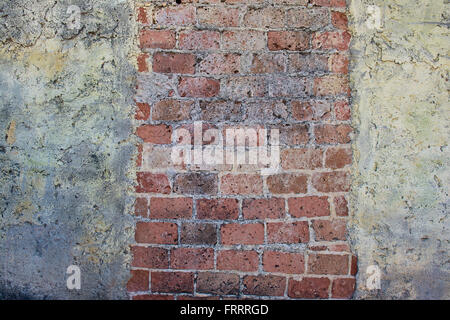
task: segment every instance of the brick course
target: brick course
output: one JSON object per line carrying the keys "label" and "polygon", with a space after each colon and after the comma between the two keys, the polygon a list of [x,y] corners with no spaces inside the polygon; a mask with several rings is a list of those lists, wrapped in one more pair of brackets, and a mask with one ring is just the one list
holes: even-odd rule
{"label": "brick course", "polygon": [[[141,141],[137,163],[135,218],[136,228],[131,277],[127,287],[132,299],[198,299],[275,297],[284,299],[337,298],[351,298],[355,286],[356,258],[349,250],[346,225],[349,213],[346,193],[350,185],[349,168],[352,162],[348,65],[350,35],[344,0],[256,0],[194,1],[168,2],[156,1],[138,1],[136,18],[140,26],[136,67],[139,73],[136,100],[136,134]],[[170,149],[179,143],[191,144],[195,141],[178,136],[177,130],[184,128],[191,134],[195,132],[194,121],[203,120],[202,132],[213,127],[223,136],[226,128],[280,129],[280,170],[263,176],[255,165],[221,164],[217,165],[171,164]],[[217,137],[210,137],[209,144],[215,145]]]}

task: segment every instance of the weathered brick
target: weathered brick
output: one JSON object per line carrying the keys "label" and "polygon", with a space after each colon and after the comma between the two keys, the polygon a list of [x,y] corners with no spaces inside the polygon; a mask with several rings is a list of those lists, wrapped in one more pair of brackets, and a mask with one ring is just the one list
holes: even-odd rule
{"label": "weathered brick", "polygon": [[305,277],[300,280],[290,279],[289,278],[288,296],[292,298],[306,298],[310,299],[317,298],[327,298],[330,284],[330,280],[327,278],[311,278]]}
{"label": "weathered brick", "polygon": [[310,101],[292,101],[292,112],[293,116],[296,120],[305,121],[313,121],[326,120],[331,117],[331,109],[332,107],[330,103],[326,101],[316,100]]}
{"label": "weathered brick", "polygon": [[197,218],[200,219],[232,220],[237,219],[239,215],[238,200],[234,199],[198,199],[197,202]]}
{"label": "weathered brick", "polygon": [[239,293],[239,275],[235,274],[224,273],[218,272],[200,272],[197,277],[197,286],[196,288],[197,292],[205,293],[209,293],[223,295],[234,295]]}
{"label": "weathered brick", "polygon": [[292,253],[276,251],[265,251],[263,257],[263,267],[264,271],[269,272],[281,273],[294,274],[300,274],[304,273],[305,269],[305,262],[304,255],[300,253]]}
{"label": "weathered brick", "polygon": [[200,101],[201,119],[205,121],[238,121],[242,119],[242,106],[240,102],[236,101],[219,100],[217,101]]}
{"label": "weathered brick", "polygon": [[203,270],[214,269],[214,249],[208,248],[176,248],[171,251],[170,265],[172,269],[180,269]]}
{"label": "weathered brick", "polygon": [[339,100],[337,101],[336,101],[334,106],[335,114],[337,120],[341,120],[346,121],[344,120],[349,120],[351,116],[351,112],[350,107],[347,100]]}
{"label": "weathered brick", "polygon": [[289,211],[290,215],[296,218],[305,217],[313,217],[330,216],[330,205],[327,197],[309,196],[307,197],[301,197],[289,198],[288,201]]}
{"label": "weathered brick", "polygon": [[274,219],[283,218],[285,214],[285,203],[284,199],[280,198],[271,198],[269,199],[244,199],[242,206],[243,217],[246,219]]}
{"label": "weathered brick", "polygon": [[284,277],[268,275],[260,275],[256,276],[245,276],[243,279],[243,293],[245,294],[263,296],[283,296],[284,294],[286,283],[286,278]]}
{"label": "weathered brick", "polygon": [[268,84],[269,96],[272,97],[302,97],[307,96],[311,94],[311,84],[309,79],[302,77],[294,76],[276,75],[267,80]]}
{"label": "weathered brick", "polygon": [[180,49],[191,50],[215,50],[219,49],[220,43],[220,36],[219,32],[206,30],[200,31],[185,31],[180,33],[179,36],[178,45]]}
{"label": "weathered brick", "polygon": [[218,187],[217,176],[216,174],[190,173],[180,173],[175,176],[174,181],[174,192],[180,194],[211,194],[209,195],[217,194]]}
{"label": "weathered brick", "polygon": [[[280,101],[265,100],[261,101],[259,101],[246,103],[245,108],[246,113],[244,119],[250,122],[258,122],[262,123],[273,122],[282,122],[287,121],[289,116],[288,107],[286,102]],[[276,126],[272,129],[280,129],[279,126]]]}
{"label": "weathered brick", "polygon": [[351,260],[350,273],[353,277],[354,276],[357,274],[358,270],[358,261],[356,256],[354,255],[352,255]]}
{"label": "weathered brick", "polygon": [[289,66],[288,68],[289,72],[309,72],[307,73],[316,72],[327,72],[329,69],[329,60],[328,56],[324,55],[316,54],[303,54],[295,53],[289,55]]}
{"label": "weathered brick", "polygon": [[198,21],[200,25],[206,26],[223,27],[237,27],[239,24],[239,9],[235,8],[231,8],[223,6],[222,7],[216,6],[208,6],[206,7],[199,7],[197,10]]}
{"label": "weathered brick", "polygon": [[282,151],[281,156],[281,164],[282,168],[286,170],[295,169],[312,169],[322,168],[323,151],[322,149],[312,148],[302,148],[300,149],[287,149]]}
{"label": "weathered brick", "polygon": [[269,50],[275,51],[280,50],[299,51],[303,51],[309,49],[310,36],[307,32],[301,31],[268,31],[268,46]]}
{"label": "weathered brick", "polygon": [[278,127],[280,131],[280,140],[281,144],[285,144],[291,146],[300,145],[304,145],[308,143],[310,139],[309,130],[309,126],[302,124],[284,124],[280,127]]}
{"label": "weathered brick", "polygon": [[224,54],[215,53],[204,56],[199,63],[198,71],[201,73],[212,74],[210,75],[227,74],[234,74],[239,73],[240,67],[240,54]]}
{"label": "weathered brick", "polygon": [[193,202],[191,198],[150,198],[150,218],[157,219],[177,219],[181,218],[186,219],[192,217]]}
{"label": "weathered brick", "polygon": [[345,13],[343,12],[336,11],[332,11],[331,16],[332,23],[334,27],[339,29],[346,30],[348,29],[348,19]]}
{"label": "weathered brick", "polygon": [[155,19],[157,24],[171,26],[181,26],[194,25],[196,18],[195,11],[195,7],[187,5],[189,6],[172,6],[159,8],[155,10]]}
{"label": "weathered brick", "polygon": [[339,75],[330,75],[319,78],[314,79],[314,94],[317,96],[343,95],[349,95],[350,91],[349,85],[347,77]]}
{"label": "weathered brick", "polygon": [[346,0],[312,0],[311,3],[317,6],[332,7],[345,7],[346,5]]}
{"label": "weathered brick", "polygon": [[138,103],[138,102],[136,103],[137,107],[135,118],[137,120],[146,120],[149,118],[150,114],[150,106],[146,103]]}
{"label": "weathered brick", "polygon": [[180,100],[170,99],[166,99],[157,102],[153,107],[152,114],[152,120],[163,121],[179,121],[186,120],[190,119],[190,113],[194,105],[193,101]]}
{"label": "weathered brick", "polygon": [[263,185],[261,176],[257,174],[228,174],[221,177],[221,181],[220,188],[222,194],[235,194],[239,195],[250,194],[262,194],[263,190]]}
{"label": "weathered brick", "polygon": [[168,295],[150,294],[145,294],[143,295],[137,295],[132,297],[132,300],[174,300],[174,296],[172,295]]}
{"label": "weathered brick", "polygon": [[167,194],[171,192],[170,184],[166,175],[162,174],[155,174],[147,172],[137,172],[137,181],[138,185],[136,187],[136,193],[160,193]]}
{"label": "weathered brick", "polygon": [[320,192],[345,192],[349,191],[350,187],[350,175],[346,172],[339,171],[335,172],[331,172],[319,173],[313,174],[312,183],[315,189]]}
{"label": "weathered brick", "polygon": [[347,54],[339,53],[330,56],[329,61],[329,68],[331,72],[335,73],[344,74],[348,74],[349,68],[349,59]]}
{"label": "weathered brick", "polygon": [[217,242],[217,234],[216,225],[212,224],[200,223],[183,223],[181,228],[180,243],[183,244],[194,244],[215,245]]}
{"label": "weathered brick", "polygon": [[325,157],[325,166],[328,168],[335,169],[342,168],[352,163],[352,152],[350,147],[331,147],[326,150]]}
{"label": "weathered brick", "polygon": [[158,52],[153,55],[153,71],[161,73],[174,73],[191,74],[195,73],[195,68],[196,60],[194,54],[180,53],[174,53]]}
{"label": "weathered brick", "polygon": [[168,144],[172,142],[172,127],[164,124],[156,125],[145,124],[137,128],[136,133],[144,142],[158,144]]}
{"label": "weathered brick", "polygon": [[307,221],[299,221],[297,222],[275,222],[267,223],[267,242],[270,243],[295,244],[309,242],[309,230]]}
{"label": "weathered brick", "polygon": [[266,7],[262,8],[252,8],[248,9],[243,19],[243,27],[260,28],[282,28],[284,25],[284,11],[278,8],[270,7]]}
{"label": "weathered brick", "polygon": [[267,184],[270,192],[274,194],[307,193],[307,176],[302,174],[293,174],[283,173],[285,174],[272,175],[267,178]]}
{"label": "weathered brick", "polygon": [[127,285],[127,291],[130,292],[146,291],[149,290],[149,272],[144,270],[131,270],[131,277],[128,282]]}
{"label": "weathered brick", "polygon": [[137,18],[136,18],[138,22],[144,24],[148,24],[148,22],[147,11],[145,7],[141,7],[137,8]]}
{"label": "weathered brick", "polygon": [[149,55],[145,53],[144,54],[140,54],[137,58],[138,72],[148,72],[149,70],[149,69],[148,65],[147,60],[149,57]]}
{"label": "weathered brick", "polygon": [[253,55],[252,63],[250,69],[251,73],[279,73],[284,72],[286,63],[286,58],[284,55],[276,53],[275,54],[271,53],[265,53],[261,54],[257,54]]}
{"label": "weathered brick", "polygon": [[308,258],[308,273],[313,274],[319,274],[340,275],[344,275],[348,274],[349,267],[348,264],[348,255],[326,254],[310,254]]}
{"label": "weathered brick", "polygon": [[218,80],[202,77],[182,77],[178,85],[178,91],[181,97],[212,97],[218,95],[220,88],[220,83]]}
{"label": "weathered brick", "polygon": [[151,272],[151,288],[152,292],[173,293],[193,293],[194,285],[194,274],[187,272]]}
{"label": "weathered brick", "polygon": [[176,244],[178,240],[178,235],[177,226],[175,223],[163,222],[136,222],[136,228],[135,239],[137,243],[158,244]]}
{"label": "weathered brick", "polygon": [[338,278],[340,279],[335,279],[333,280],[332,289],[332,293],[331,297],[333,298],[337,298],[348,299],[352,298],[355,288],[356,284],[356,280],[353,278]]}
{"label": "weathered brick", "polygon": [[255,251],[245,250],[247,251],[231,250],[224,250],[218,252],[217,261],[217,270],[232,270],[248,272],[257,271],[258,267],[259,260],[258,253]]}
{"label": "weathered brick", "polygon": [[287,26],[294,28],[308,28],[314,30],[326,27],[329,23],[330,19],[330,14],[328,9],[324,8],[313,9],[307,8],[295,8],[287,11]]}
{"label": "weathered brick", "polygon": [[341,219],[336,219],[332,220],[312,220],[312,227],[314,231],[315,235],[315,241],[330,241],[345,240],[347,231],[346,226],[346,221]]}
{"label": "weathered brick", "polygon": [[330,50],[335,49],[341,51],[348,50],[350,42],[351,36],[348,31],[340,31],[338,32],[329,32],[317,33],[313,35],[312,41],[312,45],[313,49],[322,50]]}
{"label": "weathered brick", "polygon": [[236,76],[223,80],[222,92],[223,96],[230,98],[241,99],[247,97],[260,97],[264,96],[265,92],[265,80],[263,77],[251,76]]}
{"label": "weathered brick", "polygon": [[350,125],[337,125],[326,124],[320,125],[315,126],[314,131],[316,143],[321,144],[342,144],[350,142],[351,140],[350,134],[352,133],[352,129]]}
{"label": "weathered brick", "polygon": [[135,205],[135,214],[136,216],[147,217],[148,215],[148,202],[146,198],[136,198]]}
{"label": "weathered brick", "polygon": [[169,267],[168,250],[163,248],[151,247],[147,247],[133,246],[132,249],[133,259],[132,266],[135,267],[147,268],[156,269],[165,269]]}
{"label": "weathered brick", "polygon": [[175,47],[176,40],[175,37],[175,32],[168,30],[141,30],[140,35],[140,47],[144,49],[152,49],[156,48],[165,49],[171,49]]}
{"label": "weathered brick", "polygon": [[334,198],[334,202],[335,210],[337,216],[348,216],[348,205],[345,196],[338,196]]}
{"label": "weathered brick", "polygon": [[222,244],[226,245],[241,244],[249,244],[247,245],[262,244],[264,241],[264,225],[259,223],[249,223],[245,224],[231,223],[222,225],[221,230],[221,236]]}
{"label": "weathered brick", "polygon": [[243,31],[225,31],[222,36],[222,49],[227,50],[252,51],[256,51],[264,49],[266,44],[265,37],[264,33],[260,31],[247,30]]}

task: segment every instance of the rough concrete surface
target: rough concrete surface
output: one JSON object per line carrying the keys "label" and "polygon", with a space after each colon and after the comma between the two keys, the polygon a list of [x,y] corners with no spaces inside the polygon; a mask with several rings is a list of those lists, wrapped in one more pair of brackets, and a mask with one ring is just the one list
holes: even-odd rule
{"label": "rough concrete surface", "polygon": [[[0,5],[0,130],[2,134],[0,144],[0,299],[11,298],[37,299],[54,298],[74,298],[113,299],[126,297],[125,287],[129,276],[129,245],[133,234],[133,223],[128,214],[132,199],[128,195],[133,180],[132,173],[134,143],[131,137],[134,81],[134,66],[130,64],[135,35],[132,1],[122,0],[53,0],[1,0]],[[81,267],[81,290],[69,291],[66,287],[66,268],[72,264]],[[67,11],[70,5],[77,5],[81,10],[80,28],[73,28],[72,13]]]}
{"label": "rough concrete surface", "polygon": [[[354,145],[354,176],[351,202],[353,214],[350,233],[354,249],[359,257],[356,298],[415,299],[450,299],[449,233],[448,198],[450,181],[449,122],[450,111],[448,98],[449,46],[449,25],[450,5],[448,0],[351,0],[348,5],[351,17],[352,45],[351,77],[352,85],[354,126],[358,133]],[[381,271],[381,290],[368,290],[366,268],[370,265],[378,265]],[[370,4],[380,7],[380,23],[371,24],[367,9]]]}

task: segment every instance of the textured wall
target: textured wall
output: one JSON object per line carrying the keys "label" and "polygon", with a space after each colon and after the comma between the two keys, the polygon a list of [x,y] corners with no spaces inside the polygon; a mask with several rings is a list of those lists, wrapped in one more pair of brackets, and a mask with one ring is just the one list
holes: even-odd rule
{"label": "textured wall", "polygon": [[[125,0],[87,1],[83,0],[57,1],[1,0],[0,5],[0,131],[2,135],[0,142],[0,213],[0,298],[124,298],[125,285],[129,275],[127,268],[132,221],[127,217],[128,200],[127,189],[132,180],[127,177],[134,148],[130,139],[134,81],[134,67],[128,63],[134,35],[131,4]],[[79,292],[66,290],[66,267],[72,264],[80,266],[82,274],[82,287]],[[81,28],[69,29],[67,9],[69,5],[78,5],[81,9]]]}
{"label": "textured wall", "polygon": [[[351,202],[353,214],[350,232],[359,261],[359,270],[356,298],[450,298],[448,195],[449,191],[449,119],[450,111],[448,97],[449,46],[450,41],[448,29],[450,5],[447,0],[352,0],[349,6],[353,39],[351,49],[351,78],[353,93],[353,105],[354,125],[358,132],[354,145],[354,177]],[[378,265],[382,273],[381,290],[370,291],[365,287],[366,277],[365,271],[368,265]],[[380,29],[370,29],[367,23],[367,5],[379,5],[382,20]]]}

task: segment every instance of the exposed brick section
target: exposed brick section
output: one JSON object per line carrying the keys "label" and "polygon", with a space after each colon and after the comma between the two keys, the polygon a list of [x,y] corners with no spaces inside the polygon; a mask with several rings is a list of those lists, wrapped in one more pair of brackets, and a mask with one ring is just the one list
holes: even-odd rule
{"label": "exposed brick section", "polygon": [[[348,198],[352,160],[351,143],[352,136],[349,78],[350,37],[345,0],[182,0],[181,3],[167,2],[137,3],[135,17],[139,27],[137,41],[140,51],[136,53],[138,78],[134,118],[136,125],[137,147],[136,200],[133,210],[136,227],[132,250],[131,277],[127,287],[132,300],[196,300],[260,298],[303,299],[350,299],[354,290],[357,264],[347,240]],[[261,158],[254,163],[231,161],[226,151],[233,150],[238,156],[248,156],[256,145],[272,153],[266,142],[280,148],[275,170],[261,170],[268,167]],[[198,163],[212,148],[223,144],[224,153],[216,152],[218,163]],[[248,139],[227,136],[227,129],[234,129]],[[279,141],[272,141],[274,130],[279,130]],[[176,161],[175,147],[184,147],[178,151],[181,161]],[[254,145],[248,143],[253,130]],[[266,135],[260,129],[269,130]]]}

